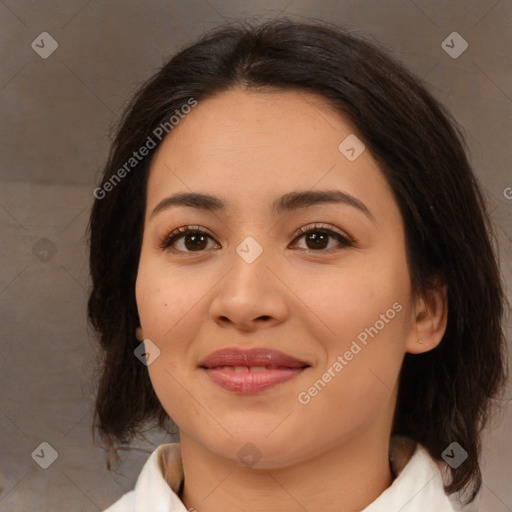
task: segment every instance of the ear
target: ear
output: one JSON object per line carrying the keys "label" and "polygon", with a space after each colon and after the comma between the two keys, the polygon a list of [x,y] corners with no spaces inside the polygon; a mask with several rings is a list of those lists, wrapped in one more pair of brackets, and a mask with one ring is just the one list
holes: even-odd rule
{"label": "ear", "polygon": [[415,308],[415,318],[412,330],[406,345],[406,352],[416,354],[423,353],[433,349],[439,345],[446,330],[448,313],[447,286],[438,281],[435,287],[431,288],[421,297],[417,300]]}
{"label": "ear", "polygon": [[141,327],[137,327],[136,330],[136,337],[138,341],[142,342],[144,339]]}

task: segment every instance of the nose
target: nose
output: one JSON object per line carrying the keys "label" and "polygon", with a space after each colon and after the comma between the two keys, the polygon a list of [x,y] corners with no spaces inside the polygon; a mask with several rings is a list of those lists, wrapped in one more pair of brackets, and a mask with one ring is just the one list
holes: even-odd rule
{"label": "nose", "polygon": [[287,289],[279,278],[279,271],[275,261],[271,260],[269,251],[263,251],[256,259],[246,258],[243,251],[234,253],[230,261],[231,265],[229,269],[214,289],[215,293],[210,306],[210,316],[218,324],[223,327],[229,326],[240,331],[248,331],[275,326],[285,321],[288,314]]}

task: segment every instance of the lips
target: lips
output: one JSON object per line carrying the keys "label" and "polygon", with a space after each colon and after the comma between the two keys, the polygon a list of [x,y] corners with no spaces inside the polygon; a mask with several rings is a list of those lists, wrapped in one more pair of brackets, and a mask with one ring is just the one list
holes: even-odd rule
{"label": "lips", "polygon": [[234,348],[215,351],[199,363],[200,368],[204,369],[209,377],[214,383],[228,391],[243,393],[252,393],[265,390],[290,380],[310,366],[309,364],[276,350],[260,348],[245,350]]}
{"label": "lips", "polygon": [[216,351],[211,354],[198,365],[206,368],[227,367],[232,367],[236,368],[245,367],[251,368],[266,367],[268,368],[273,367],[277,368],[281,367],[286,368],[299,368],[309,366],[306,362],[301,361],[279,351],[261,348],[257,348],[246,350],[233,348]]}

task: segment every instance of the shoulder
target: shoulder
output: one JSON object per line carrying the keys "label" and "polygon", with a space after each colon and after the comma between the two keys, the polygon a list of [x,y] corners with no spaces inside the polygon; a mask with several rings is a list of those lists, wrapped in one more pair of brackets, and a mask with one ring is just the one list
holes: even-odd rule
{"label": "shoulder", "polygon": [[124,495],[113,504],[102,512],[135,512],[135,491],[133,490]]}
{"label": "shoulder", "polygon": [[390,461],[395,478],[391,485],[372,503],[362,512],[382,512],[392,510],[400,510],[404,512],[456,512],[455,504],[447,495],[444,490],[443,474],[439,465],[430,455],[426,448],[410,439],[404,438],[393,438],[390,447]]}
{"label": "shoulder", "polygon": [[[182,471],[179,443],[170,443],[158,446],[149,457],[143,467],[133,490],[125,494],[117,501],[103,512],[188,512],[176,493],[182,478]],[[164,469],[164,462],[167,458],[171,463],[170,467]]]}

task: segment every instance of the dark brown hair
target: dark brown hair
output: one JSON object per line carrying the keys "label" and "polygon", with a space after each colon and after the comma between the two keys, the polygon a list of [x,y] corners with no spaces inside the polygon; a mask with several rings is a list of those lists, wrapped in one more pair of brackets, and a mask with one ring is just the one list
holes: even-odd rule
{"label": "dark brown hair", "polygon": [[449,315],[446,333],[437,348],[419,355],[406,354],[401,371],[393,434],[407,435],[424,445],[436,460],[454,440],[468,452],[468,459],[452,472],[452,482],[445,488],[448,493],[470,489],[469,502],[475,498],[482,481],[479,463],[482,431],[503,391],[507,373],[503,321],[505,299],[493,244],[495,240],[482,192],[469,165],[462,132],[446,109],[436,101],[421,82],[374,43],[330,23],[315,21],[299,22],[279,19],[259,24],[241,22],[220,27],[173,56],[165,66],[142,86],[126,109],[117,129],[92,211],[90,222],[90,270],[93,284],[88,304],[89,319],[99,336],[101,348],[99,385],[93,426],[112,453],[131,441],[150,420],[166,431],[171,424],[152,387],[146,367],[133,355],[138,344],[134,332],[139,323],[135,294],[135,284],[142,241],[146,183],[153,150],[119,179],[119,172],[137,149],[142,147],[161,125],[192,98],[197,102],[228,89],[268,87],[314,92],[325,98],[356,127],[392,189],[404,220],[411,284],[414,295],[425,294],[439,279],[447,285]]}

